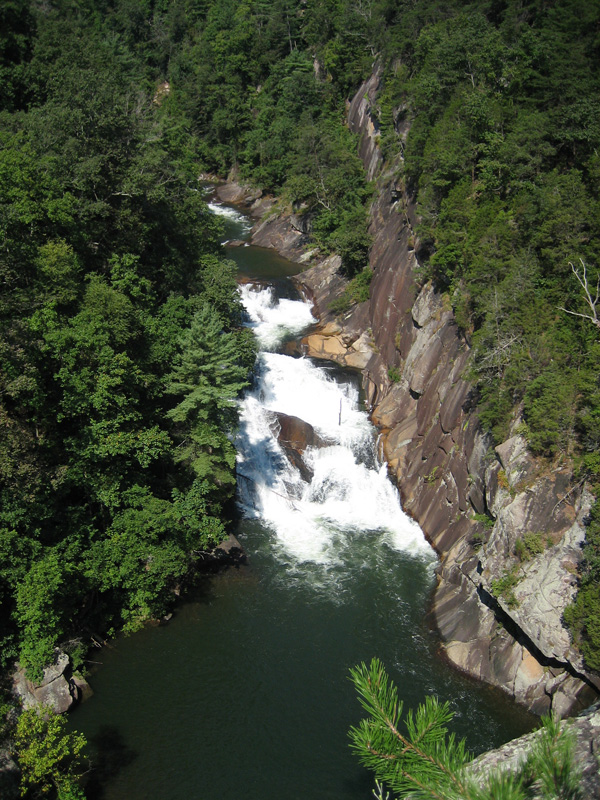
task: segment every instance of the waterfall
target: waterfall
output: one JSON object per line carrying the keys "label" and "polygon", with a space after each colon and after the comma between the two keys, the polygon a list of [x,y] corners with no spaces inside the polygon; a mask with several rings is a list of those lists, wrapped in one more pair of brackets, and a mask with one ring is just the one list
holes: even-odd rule
{"label": "waterfall", "polygon": [[217,216],[222,217],[225,223],[225,232],[226,238],[221,244],[225,244],[232,239],[246,239],[250,232],[252,225],[251,221],[247,216],[233,208],[225,206],[213,201],[207,203],[210,211]]}
{"label": "waterfall", "polygon": [[[293,565],[311,563],[327,567],[337,564],[357,537],[377,536],[392,547],[432,561],[434,556],[419,527],[403,512],[397,490],[388,479],[386,466],[378,461],[374,430],[360,404],[358,387],[350,379],[334,380],[326,369],[305,358],[296,358],[275,352],[285,339],[298,335],[314,321],[307,303],[298,300],[278,299],[271,288],[247,284],[239,290],[250,321],[261,347],[253,390],[248,392],[240,404],[240,429],[238,440],[239,503],[247,516],[258,518],[271,530],[283,556]],[[323,446],[306,448],[303,458],[313,476],[308,482],[290,461],[278,441],[275,412],[299,418],[313,427]]]}

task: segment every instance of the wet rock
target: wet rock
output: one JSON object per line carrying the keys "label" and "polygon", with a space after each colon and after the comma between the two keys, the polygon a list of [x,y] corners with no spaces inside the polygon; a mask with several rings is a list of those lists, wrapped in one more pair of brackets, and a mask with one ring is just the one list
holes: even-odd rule
{"label": "wet rock", "polygon": [[305,451],[310,447],[324,447],[326,443],[315,430],[312,425],[297,417],[279,412],[274,412],[274,423],[276,427],[278,440],[290,461],[299,471],[304,481],[311,482],[313,475],[313,471],[303,458]]}
{"label": "wet rock", "polygon": [[78,702],[84,702],[92,697],[94,693],[92,688],[88,682],[80,675],[74,674],[72,679],[77,691],[77,698]]}
{"label": "wet rock", "polygon": [[281,349],[282,354],[294,357],[299,357],[304,354],[301,346],[299,342],[295,339],[285,343]]}
{"label": "wet rock", "polygon": [[247,563],[247,556],[240,543],[232,533],[227,538],[216,547],[213,553],[213,559],[215,567],[228,566],[238,566]]}

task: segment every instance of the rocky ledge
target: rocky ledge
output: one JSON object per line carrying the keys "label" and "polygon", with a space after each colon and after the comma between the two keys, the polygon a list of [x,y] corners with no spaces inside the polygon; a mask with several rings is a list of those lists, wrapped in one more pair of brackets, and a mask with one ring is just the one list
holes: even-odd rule
{"label": "rocky ledge", "polygon": [[370,112],[380,82],[376,73],[359,90],[349,108],[349,126],[361,135],[360,150],[368,175],[377,179],[377,192],[371,211],[373,243],[369,261],[373,273],[369,299],[337,318],[328,308],[345,287],[336,255],[315,262],[307,232],[311,221],[283,215],[268,215],[255,229],[253,243],[274,247],[291,259],[312,264],[298,279],[313,303],[321,325],[302,341],[306,354],[360,369],[372,419],[381,432],[382,448],[393,478],[398,482],[405,510],[418,522],[441,558],[433,604],[435,616],[448,657],[457,667],[482,680],[501,687],[532,711],[571,714],[588,705],[598,695],[599,677],[587,672],[562,623],[563,612],[574,596],[590,495],[581,486],[574,488],[568,467],[546,465],[531,458],[516,425],[514,435],[495,449],[478,423],[470,385],[464,376],[470,349],[456,326],[449,301],[430,285],[415,287],[418,241],[414,234],[414,207],[396,183],[396,166],[383,167],[377,144],[377,125]]}
{"label": "rocky ledge", "polygon": [[[595,704],[577,717],[564,723],[572,734],[574,739],[573,761],[580,774],[579,788],[581,798],[600,798],[600,773],[598,769],[598,761],[600,754],[600,704]],[[539,736],[539,731],[534,732],[509,742],[498,749],[487,752],[475,759],[468,767],[468,772],[476,778],[483,777],[493,770],[500,770],[514,772],[526,761],[532,745]]]}

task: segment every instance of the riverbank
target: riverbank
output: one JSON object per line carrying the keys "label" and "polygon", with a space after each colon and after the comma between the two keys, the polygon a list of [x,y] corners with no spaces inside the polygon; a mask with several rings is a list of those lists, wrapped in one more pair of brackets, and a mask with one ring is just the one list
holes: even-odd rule
{"label": "riverbank", "polygon": [[[372,779],[348,749],[347,730],[360,719],[361,710],[348,676],[349,667],[378,653],[390,667],[407,707],[416,707],[429,692],[448,699],[456,711],[456,735],[467,736],[471,748],[479,753],[532,728],[532,719],[497,692],[448,669],[426,615],[436,559],[417,526],[402,513],[397,492],[376,460],[374,431],[360,407],[357,373],[287,356],[286,342],[312,324],[309,305],[301,300],[286,277],[273,277],[273,263],[263,263],[263,273],[241,287],[242,300],[262,350],[254,384],[241,401],[238,458],[240,520],[235,532],[248,555],[248,566],[208,579],[197,601],[180,605],[169,624],[120,639],[106,653],[93,681],[97,699],[76,709],[68,721],[93,744],[104,800],[176,800],[197,794],[198,786],[220,798],[275,798],[284,794],[357,800],[370,794]],[[289,448],[304,449],[306,470],[300,471],[284,457]],[[254,265],[254,247],[238,247],[235,256]],[[227,208],[215,211],[230,220]],[[259,248],[261,259],[270,254]]]}

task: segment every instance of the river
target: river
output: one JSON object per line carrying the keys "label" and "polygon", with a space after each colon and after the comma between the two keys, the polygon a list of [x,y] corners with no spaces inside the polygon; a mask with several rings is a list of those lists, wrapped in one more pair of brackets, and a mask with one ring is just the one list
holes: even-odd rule
{"label": "river", "polygon": [[[205,579],[193,601],[179,607],[169,624],[120,639],[98,654],[99,664],[90,679],[96,696],[76,709],[69,722],[90,740],[95,766],[88,788],[88,797],[115,800],[256,800],[297,799],[367,800],[373,780],[349,752],[347,731],[362,715],[348,676],[350,667],[375,655],[385,662],[407,707],[414,707],[429,693],[450,701],[455,714],[453,729],[479,752],[531,729],[532,719],[497,691],[478,684],[452,670],[439,652],[439,639],[427,614],[437,560],[417,525],[403,513],[398,494],[377,458],[376,435],[361,405],[358,376],[327,364],[281,354],[282,346],[313,323],[309,306],[298,296],[287,277],[299,268],[270,251],[242,245],[228,250],[244,277],[256,280],[241,286],[242,298],[261,348],[254,386],[241,401],[238,458],[240,519],[236,533],[248,555],[248,565]],[[274,411],[300,417],[314,427],[322,446],[307,449],[304,479],[288,461],[275,436]],[[250,223],[236,211],[212,204],[213,211],[225,217],[227,239],[245,237]]]}

